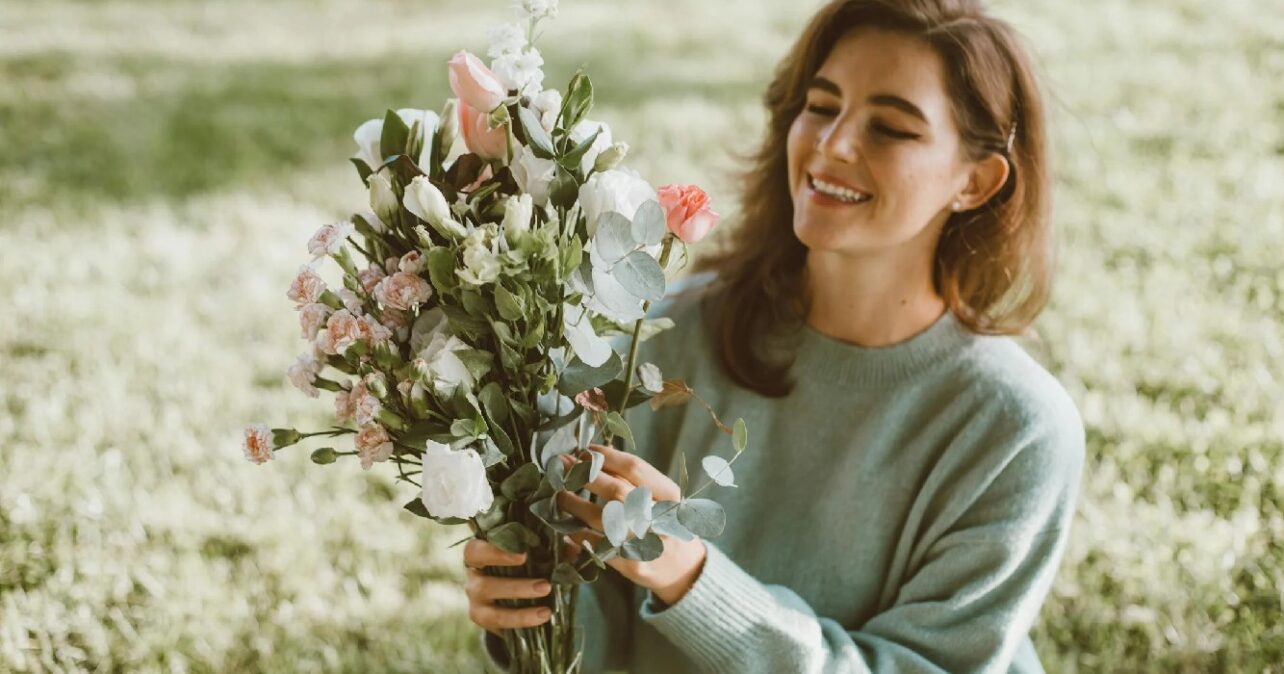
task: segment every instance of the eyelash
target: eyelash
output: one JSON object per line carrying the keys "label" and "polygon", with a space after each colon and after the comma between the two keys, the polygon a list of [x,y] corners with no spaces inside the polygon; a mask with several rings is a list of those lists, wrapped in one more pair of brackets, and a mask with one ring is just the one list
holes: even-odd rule
{"label": "eyelash", "polygon": [[[880,123],[876,123],[871,126],[876,131],[882,134],[893,138],[910,140],[918,138],[917,135],[905,132],[898,131]],[[832,116],[836,112],[831,109],[812,104],[806,105],[806,111],[815,114],[827,116]]]}

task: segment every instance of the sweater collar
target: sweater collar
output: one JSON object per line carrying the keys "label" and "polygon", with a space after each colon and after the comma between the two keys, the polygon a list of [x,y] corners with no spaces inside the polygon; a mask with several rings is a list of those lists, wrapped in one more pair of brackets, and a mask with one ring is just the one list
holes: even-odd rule
{"label": "sweater collar", "polygon": [[793,373],[800,380],[820,380],[860,387],[885,387],[907,380],[947,356],[967,346],[975,336],[962,325],[951,311],[947,310],[928,328],[901,342],[880,347],[864,347],[827,336],[804,323],[799,332]]}

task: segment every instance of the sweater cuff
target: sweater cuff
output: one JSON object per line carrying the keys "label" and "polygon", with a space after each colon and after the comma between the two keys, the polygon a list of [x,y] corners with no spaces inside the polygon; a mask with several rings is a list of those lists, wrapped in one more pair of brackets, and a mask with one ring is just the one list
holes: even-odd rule
{"label": "sweater cuff", "polygon": [[485,671],[489,674],[507,674],[510,658],[502,639],[493,634],[484,628],[480,633],[481,646],[485,667]]}
{"label": "sweater cuff", "polygon": [[705,540],[707,554],[701,574],[685,595],[674,604],[667,607],[649,593],[639,610],[639,616],[707,670],[725,669],[740,659],[747,648],[751,650],[754,637],[753,627],[776,610],[776,600],[764,586],[723,553],[718,547]]}

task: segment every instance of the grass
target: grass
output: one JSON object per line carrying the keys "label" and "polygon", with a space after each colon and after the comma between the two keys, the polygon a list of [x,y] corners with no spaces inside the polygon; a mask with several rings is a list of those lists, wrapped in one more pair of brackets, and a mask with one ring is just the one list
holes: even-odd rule
{"label": "grass", "polygon": [[[396,507],[407,498],[385,473],[316,469],[304,456],[316,443],[291,450],[269,469],[255,469],[238,456],[238,430],[247,419],[318,426],[326,410],[285,386],[282,374],[300,345],[283,291],[315,226],[362,203],[362,194],[349,165],[351,130],[387,105],[435,106],[446,90],[442,62],[458,47],[484,52],[485,29],[505,13],[506,2],[331,2],[222,0],[201,2],[10,2],[0,36],[0,289],[6,302],[0,344],[0,671],[478,671],[475,632],[466,619],[456,530],[426,528]],[[1070,550],[1033,635],[1048,671],[1276,671],[1284,657],[1284,421],[1279,363],[1284,353],[1284,276],[1277,260],[1284,215],[1284,17],[1255,2],[1058,3],[991,3],[1031,38],[1050,96],[1062,254],[1056,298],[1038,324],[1048,365],[1073,393],[1088,426],[1089,458]],[[700,181],[734,214],[733,152],[750,148],[761,127],[759,93],[810,9],[759,0],[737,4],[738,28],[725,28],[725,2],[691,0],[676,17],[667,4],[568,1],[545,37],[548,83],[558,87],[583,63],[599,86],[598,116],[635,148],[629,162],[654,182]]]}

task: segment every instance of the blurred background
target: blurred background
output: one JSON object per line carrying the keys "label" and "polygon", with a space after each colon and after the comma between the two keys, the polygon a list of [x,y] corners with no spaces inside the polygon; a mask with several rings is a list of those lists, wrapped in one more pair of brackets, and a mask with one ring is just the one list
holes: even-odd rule
{"label": "blurred background", "polygon": [[[247,421],[318,429],[328,421],[328,399],[309,400],[287,384],[283,373],[303,346],[286,289],[317,226],[357,209],[366,197],[351,165],[353,129],[390,106],[438,108],[448,92],[444,62],[459,47],[484,54],[487,27],[510,17],[507,0],[0,0],[0,602],[0,671],[349,671],[428,672],[479,671],[474,629],[465,616],[459,542],[468,530],[431,526],[399,509],[412,495],[385,471],[310,464],[307,442],[260,468],[245,462],[238,444]],[[1087,426],[1089,456],[1071,545],[1033,634],[1048,671],[1284,671],[1284,370],[1284,266],[1284,7],[1276,0],[1019,0],[991,4],[1029,38],[1044,78],[1057,161],[1056,220],[1063,248],[1056,297],[1039,322],[1039,356],[1074,395]],[[736,153],[751,149],[763,125],[759,99],[773,68],[818,2],[565,0],[543,39],[548,86],[562,88],[579,64],[587,65],[599,92],[594,114],[634,147],[629,163],[653,183],[693,182],[708,186],[721,210],[734,219]]]}

